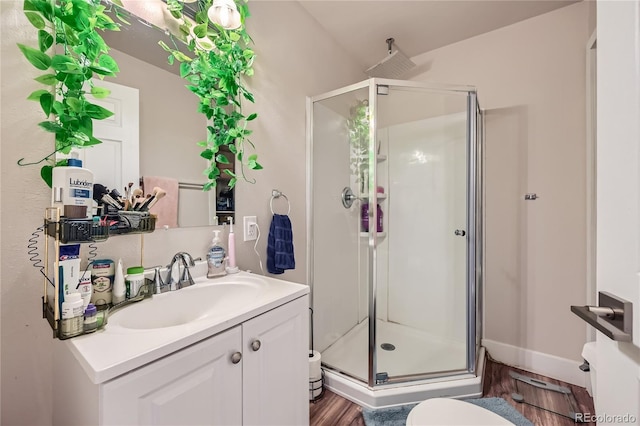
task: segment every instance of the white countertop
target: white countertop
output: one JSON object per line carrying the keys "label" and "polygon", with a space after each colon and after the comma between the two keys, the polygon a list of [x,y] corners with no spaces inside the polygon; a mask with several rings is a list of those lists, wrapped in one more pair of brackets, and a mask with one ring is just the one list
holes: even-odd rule
{"label": "white countertop", "polygon": [[[138,303],[153,303],[155,299],[175,297],[182,291],[188,292],[199,285],[229,284],[236,280],[247,279],[264,287],[256,297],[249,298],[247,302],[232,311],[223,309],[217,314],[214,308],[213,313],[200,319],[183,324],[161,328],[141,329],[124,328],[115,321],[94,333],[77,337],[64,341],[80,363],[91,381],[96,384],[104,382],[163,357],[190,345],[238,325],[247,320],[309,293],[309,286],[245,272],[238,273],[208,280],[198,279],[195,285],[177,291],[156,295],[151,298],[123,308],[112,315],[116,319],[118,314],[132,308]],[[212,304],[221,302],[212,300]]]}

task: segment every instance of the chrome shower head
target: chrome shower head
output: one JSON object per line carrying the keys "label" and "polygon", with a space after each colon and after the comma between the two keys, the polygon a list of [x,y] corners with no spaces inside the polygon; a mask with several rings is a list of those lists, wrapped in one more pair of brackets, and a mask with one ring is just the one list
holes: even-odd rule
{"label": "chrome shower head", "polygon": [[393,51],[392,47],[395,40],[392,38],[388,38],[386,42],[388,46],[389,55],[377,64],[364,71],[369,77],[392,78],[396,78],[400,77],[417,65],[408,57],[408,56],[398,49]]}

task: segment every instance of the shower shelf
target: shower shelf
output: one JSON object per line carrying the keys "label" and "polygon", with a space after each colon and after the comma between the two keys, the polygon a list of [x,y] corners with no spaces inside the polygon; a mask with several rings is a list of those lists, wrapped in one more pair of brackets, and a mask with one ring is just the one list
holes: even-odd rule
{"label": "shower shelf", "polygon": [[[376,198],[378,199],[376,200],[384,200],[387,198],[387,194],[385,193],[378,193]],[[364,194],[359,197],[359,198],[366,199],[370,198],[368,194]]]}
{"label": "shower shelf", "polygon": [[[386,232],[377,232],[377,234],[376,234],[378,238],[385,238],[386,236]],[[360,237],[365,238],[366,238],[370,235],[369,234],[368,232],[362,232],[364,231],[360,232]]]}
{"label": "shower shelf", "polygon": [[[359,163],[364,163],[368,162],[368,154],[364,155],[359,155],[355,157]],[[387,155],[385,154],[377,154],[376,157],[377,162],[383,162],[387,160]]]}

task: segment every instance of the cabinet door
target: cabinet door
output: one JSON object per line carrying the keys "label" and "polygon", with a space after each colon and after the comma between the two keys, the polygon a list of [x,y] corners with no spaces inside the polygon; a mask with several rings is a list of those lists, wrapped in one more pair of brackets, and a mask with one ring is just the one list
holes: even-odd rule
{"label": "cabinet door", "polygon": [[241,352],[241,327],[239,326],[189,347],[105,384],[102,389],[103,395],[102,417],[104,425],[238,425],[242,423],[242,361],[234,364],[232,360],[233,353]]}
{"label": "cabinet door", "polygon": [[308,398],[308,336],[309,332],[308,313],[308,297],[305,296],[243,323],[243,425],[305,425],[309,423]]}

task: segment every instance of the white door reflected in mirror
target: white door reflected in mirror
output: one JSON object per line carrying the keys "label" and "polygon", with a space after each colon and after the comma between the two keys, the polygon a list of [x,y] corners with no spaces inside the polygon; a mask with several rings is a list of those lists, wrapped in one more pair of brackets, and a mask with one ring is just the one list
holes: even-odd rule
{"label": "white door reflected in mirror", "polygon": [[92,171],[94,176],[94,183],[99,183],[110,189],[115,189],[124,195],[124,187],[130,182],[134,182],[134,187],[138,187],[140,175],[139,148],[139,93],[138,89],[95,79],[94,84],[99,87],[103,87],[112,91],[107,98],[99,99],[87,95],[91,102],[113,111],[115,115],[103,120],[94,120],[93,129],[94,136],[103,142],[90,148],[77,150],[84,167]]}

